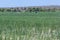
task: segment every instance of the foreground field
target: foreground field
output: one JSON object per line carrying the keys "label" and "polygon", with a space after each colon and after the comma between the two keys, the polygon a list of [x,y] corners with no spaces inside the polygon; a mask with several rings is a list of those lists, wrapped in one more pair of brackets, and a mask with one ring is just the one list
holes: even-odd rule
{"label": "foreground field", "polygon": [[60,40],[60,12],[40,12],[36,13],[32,12],[33,13],[25,12],[26,13],[20,12],[0,12],[0,40]]}

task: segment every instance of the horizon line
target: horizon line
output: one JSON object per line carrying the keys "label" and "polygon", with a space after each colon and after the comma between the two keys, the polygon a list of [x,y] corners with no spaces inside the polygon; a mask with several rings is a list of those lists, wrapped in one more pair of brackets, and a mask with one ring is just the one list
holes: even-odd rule
{"label": "horizon line", "polygon": [[60,5],[42,5],[38,6],[10,6],[0,7],[1,8],[10,8],[21,7],[37,7],[48,6],[60,6]]}

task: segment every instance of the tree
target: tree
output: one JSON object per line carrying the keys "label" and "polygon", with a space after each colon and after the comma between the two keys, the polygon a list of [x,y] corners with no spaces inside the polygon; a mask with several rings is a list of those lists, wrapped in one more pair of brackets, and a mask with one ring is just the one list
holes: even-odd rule
{"label": "tree", "polygon": [[4,12],[5,9],[2,8],[1,7],[0,12]]}
{"label": "tree", "polygon": [[10,12],[11,12],[11,9],[8,9],[5,11]]}

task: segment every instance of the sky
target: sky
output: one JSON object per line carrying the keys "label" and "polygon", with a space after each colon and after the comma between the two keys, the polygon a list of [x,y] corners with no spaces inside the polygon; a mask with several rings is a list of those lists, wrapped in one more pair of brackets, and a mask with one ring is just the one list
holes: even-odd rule
{"label": "sky", "polygon": [[41,6],[54,5],[60,5],[60,0],[0,0],[0,7],[19,7],[32,6]]}

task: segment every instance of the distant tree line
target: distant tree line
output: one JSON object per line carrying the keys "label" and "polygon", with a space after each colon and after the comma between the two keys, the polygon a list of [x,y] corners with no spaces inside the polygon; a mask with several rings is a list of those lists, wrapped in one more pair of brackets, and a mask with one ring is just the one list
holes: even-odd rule
{"label": "distant tree line", "polygon": [[50,11],[55,12],[56,10],[56,8],[46,8],[38,7],[40,8],[36,7],[19,7],[15,8],[0,8],[0,12],[52,12]]}

